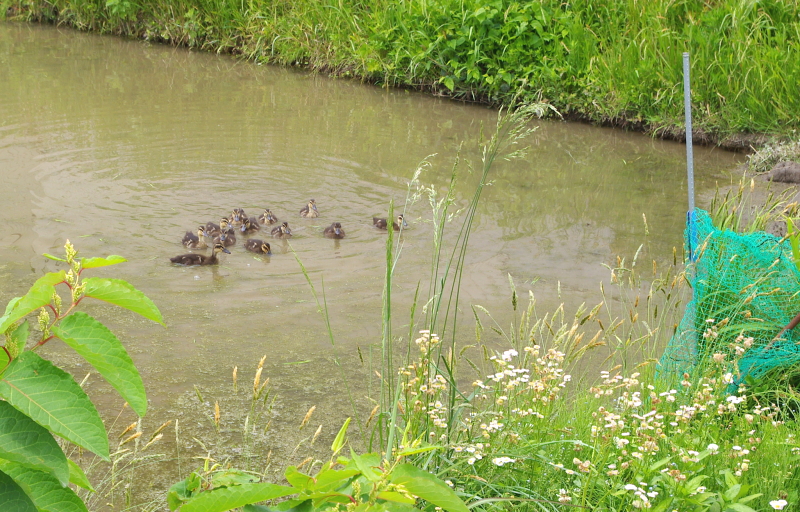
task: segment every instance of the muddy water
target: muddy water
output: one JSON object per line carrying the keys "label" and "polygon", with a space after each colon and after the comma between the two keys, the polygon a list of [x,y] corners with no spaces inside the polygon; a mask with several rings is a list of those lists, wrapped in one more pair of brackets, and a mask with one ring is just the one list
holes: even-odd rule
{"label": "muddy water", "polygon": [[[321,404],[319,415],[344,416],[348,407],[332,357],[336,354],[352,372],[372,374],[356,355],[358,347],[366,359],[379,337],[385,237],[371,226],[372,215],[385,214],[390,199],[404,205],[408,181],[418,164],[429,155],[432,165],[420,179],[441,189],[447,182],[458,147],[463,142],[462,158],[477,165],[475,145],[482,129],[495,123],[497,111],[398,90],[387,90],[217,56],[46,27],[0,23],[0,226],[0,269],[3,301],[20,294],[43,272],[57,268],[40,253],[59,253],[67,237],[86,255],[123,254],[130,262],[96,273],[127,279],[153,299],[165,316],[166,329],[103,306],[90,306],[92,312],[115,328],[143,374],[155,419],[181,414],[179,400],[196,384],[213,395],[235,366],[251,368],[262,354],[293,423],[313,404]],[[508,273],[524,291],[533,282],[544,306],[599,300],[598,285],[617,254],[631,255],[645,239],[654,258],[671,258],[673,245],[680,247],[685,207],[684,146],[619,131],[563,122],[541,122],[525,159],[498,164],[478,212],[463,284],[463,304],[480,303],[503,319],[508,307]],[[254,215],[269,207],[296,232],[289,245],[272,240],[274,256],[262,259],[245,252],[240,242],[215,268],[182,268],[171,265],[167,258],[185,252],[179,241],[185,231],[229,213],[236,206]],[[410,223],[397,271],[395,296],[397,331],[406,332],[407,312],[418,280],[427,283],[431,236],[430,209],[425,200],[407,206]],[[703,198],[742,158],[717,150],[696,148],[698,195]],[[323,281],[337,346],[332,347],[292,248],[319,287]],[[340,221],[348,235],[340,242],[322,238],[321,230],[332,221]],[[470,195],[475,179],[465,172],[459,183],[457,201],[463,207]],[[319,205],[320,219],[300,219],[298,211],[313,196]],[[57,346],[48,350],[79,374],[88,370]],[[95,378],[96,396],[109,411],[120,404]],[[650,227],[646,240],[643,213]]]}

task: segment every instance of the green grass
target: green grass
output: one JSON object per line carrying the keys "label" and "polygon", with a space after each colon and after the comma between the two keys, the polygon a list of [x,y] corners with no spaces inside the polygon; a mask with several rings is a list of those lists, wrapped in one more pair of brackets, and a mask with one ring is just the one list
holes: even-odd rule
{"label": "green grass", "polygon": [[800,7],[797,2],[736,0],[709,2],[694,0],[534,1],[476,0],[0,0],[0,12],[13,19],[49,21],[100,32],[118,34],[215,51],[237,53],[254,60],[302,66],[343,76],[358,77],[377,84],[418,88],[469,100],[506,104],[521,87],[524,101],[545,100],[565,114],[600,122],[643,128],[666,135],[679,136],[683,126],[682,51],[691,51],[695,127],[718,138],[742,132],[786,134],[799,127],[800,91]]}

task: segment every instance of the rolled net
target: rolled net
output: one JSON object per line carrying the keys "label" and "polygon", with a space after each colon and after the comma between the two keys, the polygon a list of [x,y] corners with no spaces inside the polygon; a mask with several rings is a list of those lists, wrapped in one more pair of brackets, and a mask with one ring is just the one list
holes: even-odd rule
{"label": "rolled net", "polygon": [[701,361],[717,352],[728,353],[730,344],[737,342],[742,345],[740,336],[753,338],[751,347],[747,348],[739,361],[739,380],[749,375],[755,380],[777,369],[790,370],[800,362],[800,327],[786,332],[776,339],[776,335],[800,312],[800,274],[793,260],[790,243],[765,232],[742,234],[715,228],[708,213],[702,210],[695,210],[684,234],[686,249],[694,251],[695,260],[687,270],[694,297],[687,305],[684,316],[660,360],[659,374],[691,373]]}

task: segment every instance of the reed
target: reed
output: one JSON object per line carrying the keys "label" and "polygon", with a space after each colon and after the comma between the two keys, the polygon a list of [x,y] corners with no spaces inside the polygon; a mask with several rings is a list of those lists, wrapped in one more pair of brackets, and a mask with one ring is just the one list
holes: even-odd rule
{"label": "reed", "polygon": [[342,76],[351,76],[382,85],[420,88],[472,101],[508,104],[522,86],[525,101],[544,100],[568,115],[603,122],[647,129],[666,136],[681,136],[683,121],[681,52],[688,51],[692,54],[695,128],[718,139],[739,132],[788,134],[797,128],[800,97],[794,78],[800,75],[800,7],[796,2],[724,0],[712,3],[695,0],[619,0],[599,3],[588,0],[523,2],[512,0],[405,0],[397,2],[382,0],[117,0],[0,0],[0,12],[9,18],[55,22],[73,27],[240,55],[259,61],[301,66]]}

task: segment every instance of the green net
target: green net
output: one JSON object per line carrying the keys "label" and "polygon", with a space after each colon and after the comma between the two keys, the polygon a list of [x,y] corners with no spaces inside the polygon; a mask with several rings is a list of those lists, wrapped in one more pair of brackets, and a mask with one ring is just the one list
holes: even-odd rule
{"label": "green net", "polygon": [[741,346],[744,352],[739,361],[739,379],[749,376],[757,379],[774,370],[788,370],[800,362],[800,328],[786,332],[776,339],[776,335],[800,312],[800,273],[794,263],[789,242],[764,232],[741,234],[715,228],[708,213],[697,209],[684,235],[687,249],[694,249],[695,262],[687,269],[694,297],[687,305],[685,314],[661,359],[659,369],[662,374],[691,373],[698,363],[715,353],[729,353],[733,343]]}

